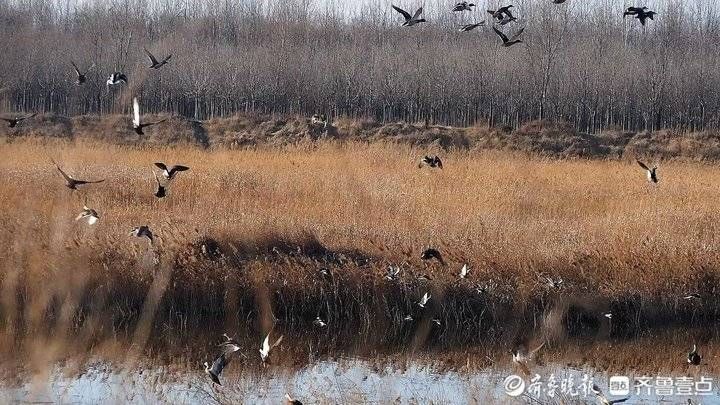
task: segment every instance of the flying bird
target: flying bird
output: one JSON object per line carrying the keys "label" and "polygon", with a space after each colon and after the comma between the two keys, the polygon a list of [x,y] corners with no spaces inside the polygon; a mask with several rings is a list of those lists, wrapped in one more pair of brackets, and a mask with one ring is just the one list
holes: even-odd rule
{"label": "flying bird", "polygon": [[95,224],[98,220],[99,216],[96,210],[87,207],[87,205],[84,205],[82,210],[78,215],[76,218],[76,221],[83,219],[87,219],[88,224],[91,225]]}
{"label": "flying bird", "polygon": [[396,279],[399,275],[401,270],[399,266],[395,266],[389,265],[386,271],[385,279],[392,281]]}
{"label": "flying bird", "polygon": [[222,354],[215,359],[211,367],[208,362],[204,362],[205,371],[210,377],[213,382],[219,385],[222,385],[219,379],[219,377],[223,370],[236,355],[240,349],[240,347],[235,340],[230,338],[226,333],[222,335],[228,340],[220,345],[224,347]]}
{"label": "flying bird", "polygon": [[468,3],[467,1],[464,1],[456,3],[452,10],[453,12],[472,11],[472,7],[475,7],[476,5],[472,3]]}
{"label": "flying bird", "polygon": [[469,268],[468,268],[467,264],[464,264],[460,271],[459,275],[460,279],[464,279],[468,276],[469,272]]}
{"label": "flying bird", "polygon": [[511,8],[515,7],[513,5],[509,5],[507,6],[501,7],[496,10],[487,10],[487,12],[492,15],[491,16],[499,21],[506,17],[510,18],[511,19],[515,19],[510,10],[510,8]]}
{"label": "flying bird", "polygon": [[71,63],[75,71],[77,76],[76,83],[79,86],[83,84],[87,81],[87,76],[86,78],[87,71],[84,73],[81,72],[78,67],[74,62],[75,61],[71,61]]}
{"label": "flying bird", "polygon": [[423,7],[421,7],[416,10],[415,14],[411,16],[408,12],[394,5],[391,7],[401,14],[402,14],[406,21],[401,26],[411,26],[427,21],[423,18],[419,18],[423,11]]}
{"label": "flying bird", "polygon": [[659,180],[658,179],[656,169],[657,171],[657,166],[654,166],[652,169],[642,162],[638,160],[636,160],[636,161],[640,167],[644,169],[646,172],[648,181],[656,184]]}
{"label": "flying bird", "polygon": [[420,259],[427,261],[434,259],[438,261],[442,264],[444,265],[446,264],[440,252],[436,249],[432,248],[429,248],[422,252]]}
{"label": "flying bird", "polygon": [[553,0],[551,1],[555,4],[561,4],[565,3],[566,0]]}
{"label": "flying bird", "polygon": [[482,22],[476,23],[463,25],[458,31],[463,32],[468,32],[480,26],[481,26],[485,25],[485,21],[480,21]]}
{"label": "flying bird", "polygon": [[433,168],[437,168],[441,169],[443,168],[443,164],[441,160],[437,155],[433,156],[425,155],[421,160],[418,165],[419,168],[423,168],[421,167],[426,166]]}
{"label": "flying bird", "polygon": [[642,11],[635,16],[635,18],[639,19],[642,25],[645,26],[646,24],[647,19],[654,20],[654,15],[658,14],[657,13],[653,11]]}
{"label": "flying bird", "polygon": [[106,82],[107,86],[116,85],[123,83],[127,84],[128,80],[126,75],[120,72],[113,72],[109,77]]}
{"label": "flying bird", "polygon": [[162,185],[160,181],[160,180],[155,172],[153,172],[156,182],[156,190],[154,194],[156,198],[162,199],[163,198],[167,196],[167,187]]}
{"label": "flying bird", "polygon": [[21,122],[37,115],[37,113],[33,113],[28,115],[12,118],[6,118],[4,117],[0,118],[1,119],[7,122],[8,122],[8,127],[10,128],[14,128]]}
{"label": "flying bird", "polygon": [[283,339],[283,334],[276,340],[274,344],[270,345],[270,334],[269,332],[264,340],[260,350],[259,350],[261,357],[262,361],[265,362],[268,360],[271,350],[276,347],[281,343]]}
{"label": "flying bird", "polygon": [[502,26],[503,26],[509,23],[518,20],[514,17],[512,17],[504,16],[502,19],[498,20],[498,24]]}
{"label": "flying bird", "polygon": [[166,57],[161,61],[159,61],[155,58],[153,54],[149,52],[146,48],[143,48],[151,63],[151,67],[150,65],[149,68],[154,69],[159,69],[163,66],[168,63],[172,56],[172,54],[171,54]]}
{"label": "flying bird", "polygon": [[178,172],[185,171],[189,170],[190,168],[186,166],[180,165],[174,165],[169,168],[162,162],[155,162],[154,165],[163,171],[162,173],[165,179],[169,181],[173,179]]}
{"label": "flying bird", "polygon": [[510,40],[505,34],[495,27],[493,27],[494,32],[501,38],[503,42],[502,47],[510,47],[518,43],[524,42],[522,40],[518,39],[524,30],[524,27],[519,30],[513,35]]}
{"label": "flying bird", "polygon": [[518,348],[511,350],[512,360],[526,375],[530,375],[530,371],[527,364],[534,359],[537,352],[545,345],[545,341],[539,346],[531,351],[526,353],[522,351]]}
{"label": "flying bird", "polygon": [[166,121],[166,119],[154,122],[145,123],[141,123],[140,118],[140,104],[136,96],[133,100],[133,128],[136,134],[140,135],[144,135],[143,129],[147,127],[155,125]]}
{"label": "flying bird", "polygon": [[424,309],[431,297],[431,295],[430,295],[426,292],[421,299],[417,304],[420,307]]}
{"label": "flying bird", "polygon": [[313,324],[319,327],[325,327],[327,324],[319,317],[321,316],[317,316],[315,320],[314,319]]}
{"label": "flying bird", "polygon": [[81,185],[90,184],[100,183],[104,181],[104,179],[92,181],[77,180],[65,173],[55,161],[51,159],[52,162],[56,167],[65,180],[66,183],[65,186],[72,190],[77,190],[77,187]]}
{"label": "flying bird", "polygon": [[687,360],[689,364],[694,365],[699,365],[701,362],[701,356],[698,352],[695,343],[692,348],[691,352],[688,353]]}
{"label": "flying bird", "polygon": [[643,12],[649,8],[647,7],[632,7],[632,6],[627,8],[623,15],[623,17],[625,17],[629,15],[631,16],[635,16]]}
{"label": "flying bird", "polygon": [[613,405],[619,403],[625,402],[630,398],[628,397],[621,399],[614,400],[610,400],[603,394],[601,390],[597,385],[593,384],[592,388],[592,392],[594,393],[601,404],[606,405]]}
{"label": "flying bird", "polygon": [[149,240],[150,244],[153,244],[154,238],[153,234],[149,227],[145,225],[137,227],[136,227],[131,231],[129,235],[141,238],[139,237],[145,237]]}

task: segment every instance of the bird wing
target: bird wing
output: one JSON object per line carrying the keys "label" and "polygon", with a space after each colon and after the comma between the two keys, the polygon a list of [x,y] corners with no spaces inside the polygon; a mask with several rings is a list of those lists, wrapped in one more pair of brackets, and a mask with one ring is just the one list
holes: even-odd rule
{"label": "bird wing", "polygon": [[628,400],[629,398],[630,397],[626,397],[626,398],[614,400],[608,401],[608,404],[613,405],[613,404],[622,403]]}
{"label": "bird wing", "polygon": [[28,119],[33,117],[37,115],[37,113],[31,113],[33,114],[25,115],[27,116],[17,118],[17,121],[20,121]]}
{"label": "bird wing", "polygon": [[210,370],[215,376],[219,376],[223,370],[225,366],[229,363],[229,360],[224,353],[223,353],[214,361]]}
{"label": "bird wing", "polygon": [[441,170],[443,167],[442,162],[440,158],[437,155],[435,158],[435,162]]}
{"label": "bird wing", "polygon": [[91,184],[100,183],[106,181],[103,179],[99,180],[92,181],[78,180],[72,180],[78,185],[87,184]]}
{"label": "bird wing", "polygon": [[126,74],[120,73],[116,75],[116,80],[119,81],[124,81],[126,84],[128,81]]}
{"label": "bird wing", "polygon": [[638,160],[636,160],[636,161],[640,167],[647,171],[651,171],[650,170],[647,165],[642,162]]}
{"label": "bird wing", "polygon": [[76,71],[78,77],[82,76],[81,75],[81,71],[80,73],[79,69],[76,64],[72,61],[71,62],[72,66],[73,66],[75,71]]}
{"label": "bird wing", "polygon": [[523,27],[517,31],[513,36],[512,39],[513,41],[518,39],[523,32],[525,28],[526,27]]}
{"label": "bird wing", "polygon": [[137,97],[133,97],[133,124],[136,128],[140,126],[140,106]]}
{"label": "bird wing", "polygon": [[270,348],[271,349],[277,347],[282,341],[284,337],[284,335],[281,335]]}
{"label": "bird wing", "polygon": [[158,62],[156,58],[145,48],[143,48],[146,54],[150,60],[153,65],[158,64]]}
{"label": "bird wing", "polygon": [[190,168],[186,166],[180,165],[175,165],[171,167],[168,172],[171,177],[175,172],[180,172],[189,170]]}
{"label": "bird wing", "polygon": [[534,354],[535,355],[543,346],[544,348],[545,342],[544,342],[541,344],[536,348],[528,353],[528,358],[533,358]]}
{"label": "bird wing", "polygon": [[142,127],[147,127],[161,123],[167,121],[167,118],[158,121],[145,123],[146,124],[142,124]]}
{"label": "bird wing", "polygon": [[163,61],[162,63],[166,63],[172,58],[172,54],[169,54]]}
{"label": "bird wing", "polygon": [[423,7],[419,7],[421,8],[418,8],[412,18],[412,19],[416,19],[421,15],[423,11]]}
{"label": "bird wing", "polygon": [[154,165],[164,171],[168,171],[168,169],[166,165],[164,163],[160,162],[155,162]]}
{"label": "bird wing", "polygon": [[493,27],[494,32],[502,39],[503,43],[505,43],[509,42],[508,37],[502,32],[495,27]]}
{"label": "bird wing", "polygon": [[269,340],[270,334],[268,333],[262,345],[262,352],[267,353],[269,353],[270,347]]}
{"label": "bird wing", "polygon": [[513,19],[514,17],[511,12],[508,8],[505,8],[503,11],[503,12],[508,18]]}
{"label": "bird wing", "polygon": [[15,120],[11,118],[0,117],[0,119],[1,119],[7,122],[14,122]]}
{"label": "bird wing", "polygon": [[56,166],[57,169],[68,183],[74,182],[75,180],[73,179],[63,171],[57,163],[52,159],[51,158],[52,163]]}
{"label": "bird wing", "polygon": [[409,13],[402,9],[394,5],[392,5],[392,8],[403,15],[406,20],[408,20],[412,19],[412,17]]}

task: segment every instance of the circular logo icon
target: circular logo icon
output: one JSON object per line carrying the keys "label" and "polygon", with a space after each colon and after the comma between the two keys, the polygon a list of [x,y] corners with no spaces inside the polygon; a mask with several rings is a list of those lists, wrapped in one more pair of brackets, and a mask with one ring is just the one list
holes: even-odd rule
{"label": "circular logo icon", "polygon": [[504,389],[507,395],[513,397],[517,397],[523,394],[525,390],[525,382],[521,376],[515,375],[509,375],[504,381]]}

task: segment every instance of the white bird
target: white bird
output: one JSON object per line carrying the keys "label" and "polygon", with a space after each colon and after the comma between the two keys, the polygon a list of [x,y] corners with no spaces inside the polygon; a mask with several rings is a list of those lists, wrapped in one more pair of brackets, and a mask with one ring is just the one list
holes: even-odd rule
{"label": "white bird", "polygon": [[409,314],[407,315],[402,319],[406,322],[410,322],[414,321],[414,319],[412,315]]}
{"label": "white bird", "polygon": [[545,342],[533,350],[528,352],[524,352],[519,349],[511,349],[512,356],[512,360],[526,375],[530,375],[530,371],[527,365],[528,362],[532,361],[537,353],[545,344]]}
{"label": "white bird", "polygon": [[109,77],[106,82],[107,86],[116,85],[123,83],[127,84],[128,80],[126,75],[120,72],[113,72]]}
{"label": "white bird", "polygon": [[95,224],[98,220],[99,216],[96,210],[89,208],[85,205],[84,205],[82,210],[78,215],[76,218],[76,221],[83,219],[87,219],[88,224],[91,225]]}
{"label": "white bird", "polygon": [[636,161],[640,167],[644,169],[646,172],[647,178],[649,182],[654,183],[658,183],[657,170],[657,166],[650,168],[645,164],[642,162],[638,160],[636,160]]}
{"label": "white bird", "polygon": [[630,398],[628,397],[622,399],[612,400],[608,400],[597,385],[593,384],[592,388],[592,392],[596,395],[597,399],[604,405],[611,405],[624,402],[628,400]]}
{"label": "white bird", "polygon": [[431,297],[431,295],[430,295],[426,292],[422,298],[417,304],[422,308],[424,308],[430,299]]}
{"label": "white bird", "polygon": [[327,324],[319,317],[321,316],[317,316],[313,323],[315,325],[321,327],[325,327]]}
{"label": "white bird", "polygon": [[396,279],[399,275],[400,271],[400,267],[398,266],[394,266],[390,265],[387,270],[386,272],[385,279],[389,280],[391,281]]}
{"label": "white bird", "polygon": [[460,271],[459,275],[460,279],[465,279],[468,275],[470,270],[469,269],[467,265],[468,264],[464,264]]}
{"label": "white bird", "polygon": [[185,171],[189,170],[190,168],[186,166],[182,165],[174,165],[169,167],[165,163],[161,162],[155,162],[154,165],[159,168],[162,172],[164,178],[169,181],[171,180],[176,176],[178,172]]}
{"label": "white bird", "polygon": [[603,313],[603,316],[608,319],[612,319],[613,315],[612,312],[605,312],[607,313]]}
{"label": "white bird", "polygon": [[270,336],[269,332],[264,340],[260,350],[259,351],[263,362],[266,362],[269,356],[271,350],[276,347],[281,343],[283,339],[283,334],[278,338],[272,346],[269,342]]}

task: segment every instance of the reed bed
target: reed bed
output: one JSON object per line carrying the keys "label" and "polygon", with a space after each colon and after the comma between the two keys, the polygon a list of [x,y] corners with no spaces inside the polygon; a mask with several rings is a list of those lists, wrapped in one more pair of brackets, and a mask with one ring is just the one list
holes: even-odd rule
{"label": "reed bed", "polygon": [[[334,342],[327,349],[361,342],[390,350],[403,341],[410,348],[433,346],[439,349],[493,339],[516,343],[544,338],[556,342],[576,336],[622,336],[643,327],[672,324],[701,326],[714,322],[720,305],[714,294],[718,275],[718,209],[720,168],[703,163],[661,162],[659,185],[650,185],[634,161],[558,160],[506,153],[457,150],[442,153],[445,169],[417,168],[419,156],[440,150],[387,143],[310,142],[281,147],[210,151],[193,147],[132,147],[93,142],[18,140],[1,144],[0,243],[0,278],[3,339],[17,342],[27,335],[52,337],[50,358],[64,355],[68,342],[96,346],[117,335],[127,336],[137,355],[161,335],[172,341],[201,328],[213,334],[239,330],[257,337],[272,329],[296,334],[309,329],[317,315],[326,320]],[[174,179],[168,198],[157,200],[153,195],[152,162],[183,163],[193,168]],[[76,178],[107,180],[74,193],[66,188],[50,157]],[[100,212],[100,222],[91,227],[75,218],[85,202]],[[149,225],[157,237],[155,245],[127,235],[137,225]],[[441,250],[448,265],[421,262],[420,253],[429,246]],[[385,280],[385,269],[391,265],[402,267],[398,281]],[[425,311],[415,304],[426,291],[433,296]],[[471,268],[469,279],[459,280],[457,274],[465,262]],[[615,314],[610,324],[601,316],[606,310]],[[700,293],[701,299],[683,300],[688,293]],[[130,355],[126,365],[132,369],[138,357]],[[552,287],[548,279],[563,281]],[[412,314],[412,325],[402,320]]]}

